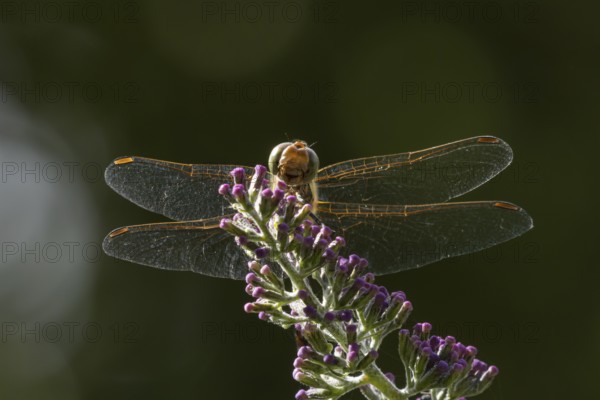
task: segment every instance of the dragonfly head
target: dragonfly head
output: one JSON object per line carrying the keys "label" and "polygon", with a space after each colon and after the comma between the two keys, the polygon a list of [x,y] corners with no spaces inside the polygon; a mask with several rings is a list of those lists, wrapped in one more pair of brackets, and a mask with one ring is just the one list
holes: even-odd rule
{"label": "dragonfly head", "polygon": [[271,173],[291,186],[296,186],[310,183],[316,176],[319,166],[319,160],[315,152],[303,141],[299,141],[281,143],[272,150],[269,159],[269,168]]}

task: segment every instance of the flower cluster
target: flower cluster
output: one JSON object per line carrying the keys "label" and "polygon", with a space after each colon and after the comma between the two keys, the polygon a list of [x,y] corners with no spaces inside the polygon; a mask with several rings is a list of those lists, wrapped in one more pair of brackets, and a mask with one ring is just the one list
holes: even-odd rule
{"label": "flower cluster", "polygon": [[[255,299],[243,307],[247,313],[257,313],[259,318],[287,328],[294,326],[299,345],[292,378],[308,387],[297,392],[296,399],[334,399],[358,388],[367,399],[407,399],[420,394],[422,399],[451,400],[480,393],[488,387],[499,370],[475,359],[476,349],[470,345],[466,347],[451,337],[430,336],[431,325],[427,323],[416,324],[411,334],[402,328],[413,308],[402,291],[392,292],[375,284],[375,276],[368,271],[368,261],[354,254],[345,257],[341,253],[346,244],[342,237],[333,235],[331,228],[319,223],[312,210],[297,194],[282,181],[272,182],[266,178],[266,168],[258,165],[250,179],[243,168],[232,170],[233,186],[224,183],[219,190],[237,212],[232,219],[222,219],[220,227],[235,236],[236,243],[250,256],[246,292]],[[391,373],[384,374],[375,364],[380,346],[385,336],[399,330],[399,354],[405,368],[405,385],[398,387]]]}
{"label": "flower cluster", "polygon": [[398,349],[400,357],[405,367],[407,386],[410,392],[416,392],[431,391],[434,399],[454,399],[477,395],[489,387],[498,372],[498,368],[487,364],[475,358],[478,349],[473,346],[465,346],[451,336],[441,337],[430,334],[432,327],[430,323],[419,323],[414,326],[412,334],[406,329],[400,329],[399,334],[399,344]]}

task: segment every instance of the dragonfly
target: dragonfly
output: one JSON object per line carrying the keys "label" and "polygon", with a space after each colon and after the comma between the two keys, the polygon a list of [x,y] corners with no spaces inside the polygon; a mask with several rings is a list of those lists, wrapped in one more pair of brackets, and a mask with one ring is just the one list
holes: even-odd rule
{"label": "dragonfly", "polygon": [[[423,266],[447,258],[477,252],[519,236],[533,227],[532,219],[523,208],[505,201],[484,201],[452,202],[448,201],[478,187],[497,175],[511,163],[513,154],[509,145],[499,138],[488,136],[478,136],[418,151],[362,158],[336,163],[319,169],[316,153],[303,141],[282,143],[274,148],[270,156],[268,180],[285,180],[289,189],[303,201],[313,205],[312,217],[345,238],[349,248],[368,259],[370,271],[377,275],[389,274]],[[103,249],[109,256],[165,270],[190,271],[219,278],[244,279],[247,272],[245,253],[237,247],[230,234],[219,228],[220,219],[233,217],[234,211],[226,200],[217,194],[220,185],[230,180],[230,173],[237,165],[215,164],[184,164],[134,156],[116,158],[105,170],[105,180],[114,191],[142,208],[161,214],[173,221],[122,227],[111,231],[103,241]],[[247,178],[252,174],[254,168],[245,167]]]}

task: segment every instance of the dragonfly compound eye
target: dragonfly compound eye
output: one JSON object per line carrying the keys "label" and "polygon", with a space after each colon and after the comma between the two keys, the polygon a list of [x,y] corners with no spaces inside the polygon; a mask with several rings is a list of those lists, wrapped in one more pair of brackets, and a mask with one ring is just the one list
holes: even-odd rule
{"label": "dragonfly compound eye", "polygon": [[307,184],[315,178],[319,165],[319,161],[315,152],[307,146],[306,142],[300,141],[296,141],[293,143],[288,142],[278,145],[273,149],[269,158],[269,167],[272,174],[276,175],[288,184],[293,186],[296,185]]}

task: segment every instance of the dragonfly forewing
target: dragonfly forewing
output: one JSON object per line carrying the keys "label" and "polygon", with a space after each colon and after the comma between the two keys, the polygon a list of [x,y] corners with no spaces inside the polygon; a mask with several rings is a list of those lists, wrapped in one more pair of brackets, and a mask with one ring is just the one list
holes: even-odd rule
{"label": "dragonfly forewing", "polygon": [[500,139],[489,136],[482,136],[463,140],[419,151],[356,159],[331,165],[320,170],[316,180],[320,200],[357,203],[394,204],[426,204],[443,202],[473,190],[495,176],[509,165],[512,159],[512,151],[509,145]]}
{"label": "dragonfly forewing", "polygon": [[[183,164],[140,157],[121,157],[113,161],[107,168],[105,172],[105,180],[112,189],[127,199],[147,210],[164,215],[168,218],[179,221],[195,220],[223,215],[231,211],[229,205],[217,192],[219,185],[231,180],[229,173],[237,166],[229,165],[193,164]],[[252,168],[246,167],[246,175],[250,176],[254,172]]]}

